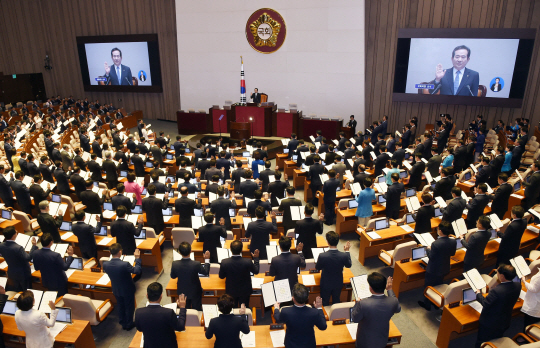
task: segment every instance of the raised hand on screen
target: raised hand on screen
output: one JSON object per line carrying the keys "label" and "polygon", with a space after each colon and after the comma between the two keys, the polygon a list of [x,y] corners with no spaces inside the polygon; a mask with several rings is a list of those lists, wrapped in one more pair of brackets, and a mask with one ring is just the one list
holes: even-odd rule
{"label": "raised hand on screen", "polygon": [[444,77],[446,70],[445,68],[444,70],[442,64],[439,63],[436,67],[436,82],[440,82],[440,80]]}
{"label": "raised hand on screen", "polygon": [[109,75],[110,71],[110,67],[107,62],[104,63],[105,71],[105,75]]}

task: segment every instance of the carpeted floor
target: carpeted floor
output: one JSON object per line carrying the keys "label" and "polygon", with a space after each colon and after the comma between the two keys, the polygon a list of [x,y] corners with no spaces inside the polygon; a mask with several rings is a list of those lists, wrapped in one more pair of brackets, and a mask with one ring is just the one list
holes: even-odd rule
{"label": "carpeted floor", "polygon": [[[411,348],[424,348],[435,347],[435,343],[439,326],[439,322],[435,318],[440,312],[433,310],[429,313],[417,305],[417,301],[423,298],[423,289],[417,289],[412,291],[405,292],[400,295],[401,313],[394,315],[393,320],[403,336],[401,343],[398,347]],[[128,346],[135,333],[135,329],[129,332],[122,330],[118,322],[117,310],[114,310],[105,321],[98,326],[92,327],[93,334],[96,342],[96,347],[103,348],[123,348]],[[154,281],[158,281],[165,287],[170,279],[169,273],[172,262],[172,248],[170,242],[164,242],[162,253],[164,272],[159,275],[153,273],[152,269],[143,267],[143,275],[137,283],[136,299],[138,306],[142,306],[146,301],[146,286]],[[370,258],[363,267],[358,261],[359,240],[357,235],[352,233],[343,236],[339,246],[341,250],[346,242],[350,241],[352,245],[350,251],[353,262],[352,271],[354,275],[365,274],[377,270],[387,276],[392,275],[393,271],[391,267],[387,267],[377,258]],[[171,135],[174,139],[176,135],[169,130],[178,128],[174,122],[148,120],[153,130],[157,132],[162,130]],[[473,347],[476,337],[476,332],[451,341],[449,348]],[[513,318],[511,327],[504,335],[512,337],[521,330],[523,323],[523,317]],[[270,324],[270,316],[266,315],[265,319],[257,318],[259,324]],[[303,199],[303,191],[299,190],[296,194],[296,198]],[[333,226],[325,226],[324,233],[333,230]],[[164,294],[162,303],[169,303],[169,298]],[[195,136],[188,135],[181,138],[189,140]]]}

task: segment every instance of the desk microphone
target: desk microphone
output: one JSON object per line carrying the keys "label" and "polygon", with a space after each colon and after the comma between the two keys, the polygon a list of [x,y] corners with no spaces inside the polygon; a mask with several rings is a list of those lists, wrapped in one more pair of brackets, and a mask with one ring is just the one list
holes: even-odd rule
{"label": "desk microphone", "polygon": [[132,86],[132,84],[127,77],[127,75],[125,78],[130,86],[131,84]]}
{"label": "desk microphone", "polygon": [[474,98],[474,95],[472,91],[471,90],[469,85],[466,86],[469,91],[472,97],[473,96]]}
{"label": "desk microphone", "polygon": [[440,89],[442,85],[442,83],[439,83],[435,89],[434,89],[432,93],[431,91],[431,95],[433,95],[438,92],[439,88]]}

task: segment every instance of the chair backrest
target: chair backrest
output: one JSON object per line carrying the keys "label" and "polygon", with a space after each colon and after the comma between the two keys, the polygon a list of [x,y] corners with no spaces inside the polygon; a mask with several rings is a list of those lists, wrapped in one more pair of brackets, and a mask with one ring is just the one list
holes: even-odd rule
{"label": "chair backrest", "polygon": [[227,231],[226,230],[227,234],[226,240],[234,240],[234,235],[232,231]]}
{"label": "chair backrest", "polygon": [[23,228],[25,232],[29,232],[32,231],[31,224],[31,222],[26,213],[19,211],[14,210],[13,213],[14,216],[16,220],[20,220],[22,222]]}
{"label": "chair backrest", "polygon": [[202,312],[198,312],[197,310],[193,309],[187,309],[186,312],[186,319],[185,326],[201,326],[201,320]]}
{"label": "chair backrest", "polygon": [[144,227],[144,228],[146,231],[146,237],[149,238],[157,238],[156,233],[155,235],[155,230],[153,228],[149,227]]}
{"label": "chair backrest", "polygon": [[[253,317],[252,312],[250,308],[246,308],[245,314],[247,315],[248,320],[248,324],[249,326],[253,326]],[[233,314],[235,315],[239,315],[240,313],[240,309],[238,308],[233,308]]]}
{"label": "chair backrest", "polygon": [[260,274],[264,274],[266,272],[270,270],[270,261],[266,260],[260,260],[259,263],[259,272]]}
{"label": "chair backrest", "polygon": [[295,238],[295,229],[289,229],[288,231],[287,229],[286,237],[293,238]]}
{"label": "chair backrest", "polygon": [[268,100],[268,95],[263,93],[261,93],[261,103],[269,101]]}
{"label": "chair backrest", "polygon": [[180,243],[184,242],[184,241],[190,244],[192,244],[195,239],[195,234],[193,229],[191,228],[180,227],[176,227],[171,230],[173,241],[173,248],[176,249],[179,247]]}
{"label": "chair backrest", "polygon": [[416,247],[417,243],[414,241],[410,241],[408,242],[399,244],[395,247],[393,255],[393,260],[392,267],[394,267],[396,261],[399,261],[406,258],[410,258],[412,255],[412,248]]}
{"label": "chair backrest", "polygon": [[89,297],[79,295],[67,294],[63,298],[64,306],[72,308],[72,313],[73,319],[89,321],[93,325],[97,325],[98,323],[96,316],[96,308]]}
{"label": "chair backrest", "polygon": [[348,207],[348,204],[349,198],[345,198],[347,199],[340,199],[338,205],[338,209],[345,208],[343,207]]}
{"label": "chair backrest", "polygon": [[450,283],[444,294],[443,293],[445,299],[444,301],[444,305],[458,301],[462,300],[462,290],[466,288],[471,287],[470,286],[466,280],[460,280],[460,281],[452,283]]}
{"label": "chair backrest", "polygon": [[62,203],[66,203],[71,214],[74,214],[75,212],[74,208],[74,204],[70,196],[65,195],[61,195],[61,201]]}
{"label": "chair backrest", "polygon": [[209,274],[219,274],[220,265],[215,263],[211,263],[210,265],[210,269]]}
{"label": "chair backrest", "polygon": [[327,312],[329,320],[331,321],[335,319],[345,318],[348,319],[350,318],[350,308],[354,306],[356,302],[352,301],[354,302],[348,302],[333,304]]}

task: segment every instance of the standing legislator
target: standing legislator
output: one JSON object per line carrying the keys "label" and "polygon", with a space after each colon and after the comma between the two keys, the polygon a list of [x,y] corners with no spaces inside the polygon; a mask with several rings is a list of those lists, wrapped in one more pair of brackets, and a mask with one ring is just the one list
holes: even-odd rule
{"label": "standing legislator", "polygon": [[261,102],[261,95],[262,94],[258,93],[258,88],[255,88],[254,91],[250,97],[250,99],[253,99],[253,103],[260,104]]}

